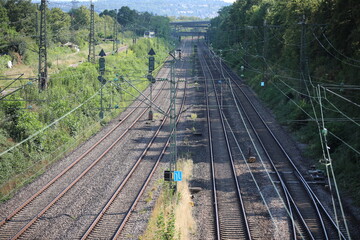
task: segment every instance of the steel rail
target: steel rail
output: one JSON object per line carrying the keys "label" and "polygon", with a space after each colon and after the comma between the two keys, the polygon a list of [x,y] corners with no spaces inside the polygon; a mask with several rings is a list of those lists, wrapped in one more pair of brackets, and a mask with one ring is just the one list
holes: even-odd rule
{"label": "steel rail", "polygon": [[[118,239],[127,222],[140,199],[149,183],[157,168],[161,160],[164,155],[166,150],[169,145],[171,138],[171,136],[169,136],[167,141],[162,150],[156,162],[148,176],[144,184],[140,190],[136,198],[133,202],[126,215],[116,231],[113,237],[113,239]],[[176,120],[176,124],[178,124],[183,107],[185,103],[186,97],[186,86],[187,84],[185,82],[184,95],[183,100]],[[170,108],[168,111],[169,112]]]}
{"label": "steel rail", "polygon": [[[229,76],[232,81],[242,93],[245,97],[261,121],[283,153],[289,162],[296,173],[295,175],[299,180],[301,182],[313,203],[313,204],[317,211],[319,220],[321,224],[323,232],[327,240],[329,238],[321,212],[323,213],[332,226],[334,228],[338,231],[336,224],[328,212],[318,198],[306,181],[298,169],[293,161],[277,138],[267,124],[252,102],[248,96],[236,80],[237,76],[229,70],[229,66],[225,65],[224,69]],[[345,235],[340,231],[341,238],[346,239]],[[240,106],[242,101],[238,100],[240,104]],[[253,125],[254,133],[256,131]]]}
{"label": "steel rail", "polygon": [[[137,108],[135,108],[127,114],[124,118],[111,129],[100,139],[95,143],[86,151],[82,154],[73,162],[69,165],[61,172],[57,175],[49,182],[38,191],[34,194],[28,199],[24,202],[16,209],[6,217],[0,222],[0,227],[3,225],[12,218],[23,209],[31,203],[31,202],[45,191],[64,175],[78,163],[101,143],[112,133],[120,126],[124,123],[124,121],[128,118],[135,112]],[[164,87],[165,83],[163,83],[161,90],[158,92],[157,96],[159,95],[161,91]],[[140,107],[141,103],[143,102],[139,102],[136,107]]]}
{"label": "steel rail", "polygon": [[[288,213],[291,220],[291,227],[293,234],[293,239],[297,239],[296,234],[296,229],[293,218],[293,212],[292,208],[293,206],[299,215],[300,211],[295,204],[293,198],[289,195],[289,191],[286,186],[279,172],[280,171],[277,171],[275,166],[271,160],[270,162],[271,165],[275,171],[276,176],[280,183],[281,188],[282,188],[285,199],[284,204],[286,203]],[[265,154],[268,159],[272,159],[270,155],[266,149],[258,134],[249,118],[247,113],[244,110],[244,114],[249,123],[252,128],[255,135],[259,141],[260,144]],[[314,239],[310,230],[307,226],[304,219],[300,214],[299,217],[303,226],[306,230],[307,233],[311,239]],[[242,106],[241,101],[237,100],[235,95],[233,100],[239,104],[241,108]],[[214,60],[214,58],[212,58],[215,67],[217,68],[218,72],[222,72],[223,75],[223,73],[216,64]],[[223,63],[219,65],[226,70]],[[212,54],[214,54],[214,52],[212,51],[208,51]],[[250,135],[248,137],[252,138]],[[246,124],[244,121],[244,125]],[[223,77],[225,77],[224,74]],[[236,110],[239,111],[239,109]]]}
{"label": "steel rail", "polygon": [[[146,155],[149,150],[163,127],[167,119],[170,108],[169,108],[164,116],[164,118],[161,124],[140,156],[131,169],[127,174],[125,178],[121,183],[102,209],[89,227],[81,238],[83,240],[88,238],[92,232],[96,227],[111,206],[122,190],[139,165],[142,160]],[[149,174],[132,204],[123,219],[113,236],[112,239],[117,239],[123,229],[133,210],[136,206],[146,188],[157,168],[165,152],[167,147],[170,140],[170,136]],[[186,84],[185,82],[184,95],[183,99],[179,113],[180,113],[183,107],[185,102],[186,96]],[[177,124],[180,118],[180,114],[179,114],[177,120]]]}
{"label": "steel rail", "polygon": [[208,96],[209,94],[206,81],[205,82],[205,88],[206,102],[206,106],[207,112],[206,110],[207,115],[208,137],[209,141],[208,142],[210,153],[210,164],[211,172],[212,190],[214,201],[214,212],[215,222],[216,238],[219,240],[221,239],[220,231],[220,227],[219,212],[217,196],[216,192],[217,192],[216,186],[215,171],[214,148],[212,142],[211,120],[210,116],[209,105],[209,100]]}
{"label": "steel rail", "polygon": [[[205,72],[205,67],[208,71],[209,76],[210,74],[211,81],[214,89],[215,97],[217,105],[217,109],[219,113],[221,122],[222,131],[224,135],[228,154],[230,160],[230,164],[234,180],[237,193],[237,195],[240,205],[240,210],[242,219],[243,227],[245,234],[245,238],[247,239],[251,239],[251,232],[249,226],[245,209],[244,202],[241,195],[240,185],[238,180],[237,177],[234,160],[232,156],[232,153],[229,140],[224,122],[223,116],[220,107],[220,102],[219,98],[214,81],[214,78],[211,69],[202,54],[201,56],[202,58],[201,65],[203,69],[203,72]],[[209,95],[207,94],[208,92],[208,87],[206,82],[205,86],[207,98],[207,103],[209,102],[208,99]],[[210,141],[212,146],[214,144],[213,143],[212,139],[209,139],[209,143]],[[208,126],[209,124],[211,129],[211,123],[212,122],[208,121]],[[208,111],[207,111],[209,115],[209,107],[207,107]],[[215,178],[215,174],[213,177]]]}
{"label": "steel rail", "polygon": [[[17,234],[12,237],[12,239],[16,239],[19,237],[31,226],[51,207],[70,189],[89,171],[118,143],[129,131],[146,112],[146,109],[141,112],[141,113],[136,119],[107,149],[72,182],[62,192],[58,194],[56,198],[54,199],[41,211],[24,226],[20,230]],[[60,178],[73,167],[88,154],[123,123],[125,119],[129,118],[135,111],[137,109],[133,109],[130,113],[126,115],[124,119],[115,126],[104,136],[98,141],[90,148],[59,174],[40,190],[29,199],[12,213],[10,218],[4,221],[3,225],[28,205],[37,197],[40,195]],[[161,89],[157,92],[156,99],[160,96],[161,91],[165,88],[165,83],[163,83]],[[140,106],[142,102],[137,105]]]}
{"label": "steel rail", "polygon": [[124,131],[103,153],[90,165],[73,181],[60,193],[46,206],[19,231],[12,239],[17,239],[26,231],[43,215],[60,199],[78,182],[96,165],[100,162],[107,153],[110,152],[113,147],[122,139],[139,120],[146,112],[146,110],[139,115],[131,125],[131,126]]}
{"label": "steel rail", "polygon": [[[277,177],[281,184],[281,186],[283,190],[286,197],[289,198],[291,205],[288,204],[290,210],[292,205],[293,209],[294,208],[296,213],[297,213],[301,223],[303,227],[304,227],[309,238],[314,239],[315,239],[315,237],[308,226],[308,225],[305,220],[301,213],[301,212],[290,193],[285,181],[284,180],[272,159],[268,151],[258,133],[247,112],[246,112],[243,104],[237,96],[235,96],[238,103],[241,107],[243,110],[244,114],[250,125],[253,130],[254,133],[263,149],[265,154],[269,160],[270,163],[275,172]],[[253,109],[255,108],[253,107],[252,103],[245,93],[242,94],[247,98],[247,99],[250,104],[251,104]],[[235,85],[242,90],[239,85],[235,81]],[[261,117],[259,113],[255,109],[257,116]],[[314,204],[312,205],[316,207],[317,213],[319,213],[316,205]],[[228,75],[232,77],[229,73],[227,70]],[[266,122],[262,121],[263,125]],[[294,230],[295,226],[293,226]],[[223,68],[226,70],[228,69]],[[294,234],[295,236],[295,231]],[[326,236],[326,231],[325,234]]]}

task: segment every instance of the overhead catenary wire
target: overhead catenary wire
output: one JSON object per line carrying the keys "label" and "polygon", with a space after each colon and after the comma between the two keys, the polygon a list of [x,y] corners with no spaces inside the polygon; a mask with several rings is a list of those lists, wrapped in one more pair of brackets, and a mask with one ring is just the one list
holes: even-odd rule
{"label": "overhead catenary wire", "polygon": [[358,107],[360,107],[360,104],[354,102],[342,96],[341,95],[334,92],[323,86],[319,86],[322,88],[328,92],[329,92],[338,97]]}
{"label": "overhead catenary wire", "polygon": [[[281,93],[298,107],[301,111],[307,115],[310,119],[318,121],[315,119],[305,110],[291,98],[285,93],[274,83],[271,84]],[[335,134],[328,130],[329,133],[340,141],[348,147],[359,155],[360,155],[360,152],[357,150],[352,146],[345,141],[339,137],[335,135]]]}
{"label": "overhead catenary wire", "polygon": [[329,51],[322,43],[318,38],[314,32],[313,35],[319,44],[326,52],[337,60],[345,64],[356,68],[360,68],[360,65],[356,65],[352,63],[347,62],[342,59],[341,59]]}
{"label": "overhead catenary wire", "polygon": [[328,97],[323,98],[335,109],[336,109],[336,111],[346,118],[357,126],[360,127],[360,124],[354,120],[354,119],[350,117],[338,108],[330,101],[326,98]]}
{"label": "overhead catenary wire", "polygon": [[326,36],[324,32],[322,35],[331,47],[339,54],[347,59],[355,62],[360,63],[360,60],[355,59],[347,56],[342,53],[334,47],[334,46]]}
{"label": "overhead catenary wire", "polygon": [[[288,208],[287,207],[272,177],[271,177],[269,172],[265,164],[261,154],[260,154],[258,149],[255,143],[253,137],[252,139],[250,131],[247,125],[244,117],[242,113],[238,103],[236,100],[235,94],[231,84],[229,84],[230,89],[232,97],[234,100],[237,111],[240,116],[242,122],[250,139],[251,143],[255,150],[259,158],[264,170],[265,170],[266,174],[272,185],[273,186],[276,193],[279,197],[279,199],[283,205],[286,212],[292,221],[294,222],[294,219],[292,214]],[[296,223],[295,226],[297,228],[300,226],[296,226]],[[304,236],[301,237],[304,238]]]}
{"label": "overhead catenary wire", "polygon": [[[347,224],[346,217],[344,212],[342,203],[338,187],[334,170],[330,153],[330,148],[328,147],[327,140],[327,135],[325,132],[326,131],[324,117],[322,109],[322,104],[321,100],[322,98],[320,88],[320,84],[318,87],[318,95],[319,99],[322,123],[322,127],[324,131],[323,137],[325,146],[326,154],[327,155],[323,157],[327,157],[326,162],[326,167],[330,167],[331,172],[332,176],[332,181],[333,181],[339,205],[346,231],[349,238],[350,238],[350,235],[349,230]],[[335,203],[333,203],[335,219],[336,219],[336,223],[338,227],[338,230],[339,238],[341,238],[341,231],[339,227],[339,221],[337,217],[337,210],[335,206]],[[328,176],[329,181],[331,181],[330,176]]]}
{"label": "overhead catenary wire", "polygon": [[85,101],[65,114],[59,118],[54,121],[43,128],[39,130],[25,139],[18,143],[6,150],[0,153],[0,157],[7,153],[11,152],[14,149],[23,144],[31,139],[35,137],[46,130],[66,117],[71,114],[75,111],[80,108],[92,99],[97,95],[100,93],[98,92],[97,92]]}

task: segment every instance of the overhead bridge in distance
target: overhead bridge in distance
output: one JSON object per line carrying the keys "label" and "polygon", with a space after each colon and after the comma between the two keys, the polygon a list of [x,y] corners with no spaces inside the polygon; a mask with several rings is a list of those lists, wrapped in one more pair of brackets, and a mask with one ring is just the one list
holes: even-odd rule
{"label": "overhead bridge in distance", "polygon": [[207,31],[210,25],[210,21],[179,21],[175,22],[170,22],[170,25],[173,29],[173,36],[181,38],[182,37],[186,37],[190,36],[195,37],[205,37],[205,39],[207,35]]}
{"label": "overhead bridge in distance", "polygon": [[177,37],[193,36],[198,37],[196,36],[202,37],[200,36],[205,36],[208,34],[205,32],[176,32],[173,34]]}
{"label": "overhead bridge in distance", "polygon": [[208,27],[210,25],[210,21],[180,21],[176,22],[170,22],[170,26],[181,27],[193,27],[191,28],[198,27]]}

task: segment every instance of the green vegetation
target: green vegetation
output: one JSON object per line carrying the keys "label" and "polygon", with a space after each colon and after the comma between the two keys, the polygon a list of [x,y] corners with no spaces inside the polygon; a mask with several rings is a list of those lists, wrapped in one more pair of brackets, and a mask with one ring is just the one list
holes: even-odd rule
{"label": "green vegetation", "polygon": [[[182,158],[178,160],[178,169],[183,172],[183,179],[181,182],[177,182],[177,191],[174,193],[174,182],[164,182],[161,178],[160,182],[161,192],[157,200],[145,232],[139,239],[144,240],[176,240],[174,239],[182,240],[191,239],[191,235],[196,231],[196,224],[192,214],[192,207],[194,206],[189,189],[189,182],[192,176],[193,166],[192,160],[188,158]],[[147,194],[149,195],[145,200],[148,204],[152,199],[152,194],[154,188]]]}
{"label": "green vegetation", "polygon": [[[37,24],[40,14],[37,5],[28,0],[0,0],[0,32],[2,37],[0,39],[0,55],[7,55],[11,57],[13,64],[24,64],[37,66],[38,39]],[[168,38],[170,31],[169,21],[168,17],[156,16],[147,12],[141,13],[123,6],[117,13],[113,10],[106,10],[99,14],[95,13],[95,41],[99,44],[110,41],[112,42],[114,38],[114,27],[116,22],[116,29],[120,33],[118,37],[121,43],[127,42],[131,43],[130,38],[136,38],[143,35],[145,31],[155,31],[157,36],[164,38]],[[59,52],[65,54],[68,50],[67,47],[58,48],[63,44],[70,42],[76,45],[81,49],[87,49],[90,21],[90,11],[88,7],[82,6],[69,12],[64,12],[59,8],[47,9],[47,39],[49,51],[56,47]],[[4,66],[3,61],[0,61],[0,74]],[[58,52],[53,54],[50,51],[49,56],[59,56]],[[51,63],[52,59],[47,59]]]}
{"label": "green vegetation", "polygon": [[[83,63],[87,56],[87,42],[89,31],[90,11],[84,6],[66,13],[57,8],[48,9],[47,14],[49,85],[46,91],[39,92],[36,78],[32,77],[37,74],[38,46],[35,27],[37,7],[28,0],[0,0],[0,32],[4,34],[0,41],[0,61],[0,70],[1,78],[17,78],[20,72],[24,73],[26,78],[17,81],[2,93],[3,88],[8,85],[11,81],[0,81],[1,98],[12,91],[18,90],[2,99],[0,104],[0,201],[11,197],[15,190],[27,183],[46,170],[47,167],[73,149],[97,131],[105,124],[117,115],[140,94],[125,81],[129,81],[141,91],[148,87],[148,81],[145,77],[148,69],[148,52],[152,47],[156,53],[156,67],[160,67],[163,62],[168,55],[170,44],[166,38],[140,39],[134,45],[132,39],[142,35],[144,30],[156,26],[159,32],[167,34],[168,19],[148,14],[148,19],[140,21],[136,19],[144,15],[136,12],[135,17],[137,25],[118,25],[119,38],[129,46],[126,51],[106,56],[106,71],[104,76],[107,82],[103,87],[97,78],[99,74],[97,64]],[[103,40],[113,38],[114,17],[104,14],[95,14],[97,49],[104,48],[106,52],[112,51],[112,43]],[[103,102],[106,110],[104,119],[100,119],[99,115],[100,107],[100,91],[101,85],[103,90]],[[67,42],[72,42],[79,46],[81,50],[62,46]],[[15,68],[6,70],[5,66],[9,60],[16,64]],[[151,25],[147,22],[151,18]],[[146,22],[147,26],[140,26]],[[68,67],[71,63],[74,67]],[[105,25],[107,30],[105,35]]]}
{"label": "green vegetation", "polygon": [[[320,135],[316,121],[310,120],[313,118],[321,120],[319,99],[316,90],[317,84],[322,86],[328,90],[321,89],[323,111],[325,120],[325,126],[329,131],[327,138],[332,161],[336,177],[342,188],[348,190],[360,205],[360,157],[359,124],[358,117],[360,113],[359,107],[333,94],[329,90],[346,98],[355,103],[359,104],[360,96],[355,88],[359,89],[360,29],[360,2],[355,0],[317,1],[309,0],[299,1],[262,0],[252,1],[236,1],[232,6],[223,8],[217,17],[211,20],[210,40],[216,51],[221,49],[223,58],[236,70],[244,76],[244,80],[255,89],[264,102],[273,109],[279,121],[288,126],[296,135],[300,141],[307,144],[307,153],[321,169],[326,167],[317,160],[323,162],[327,156],[322,149],[326,149],[325,145],[321,145],[320,138],[325,139]],[[304,56],[300,62],[302,48],[304,52]],[[261,81],[265,82],[265,87],[260,86]],[[304,29],[302,42],[302,29]],[[243,65],[245,69],[241,70]]]}
{"label": "green vegetation", "polygon": [[[0,198],[6,197],[9,192],[25,183],[29,177],[33,177],[42,172],[47,165],[69,151],[81,141],[99,129],[101,124],[105,123],[121,112],[139,93],[128,85],[124,80],[130,81],[140,90],[146,89],[149,81],[143,77],[147,71],[147,53],[149,48],[154,48],[157,53],[156,58],[159,65],[167,57],[168,47],[164,39],[140,39],[136,45],[131,46],[128,51],[106,57],[107,70],[105,76],[108,82],[103,88],[104,106],[109,109],[105,114],[106,118],[101,122],[98,116],[100,98],[99,94],[100,84],[97,78],[98,74],[97,66],[89,63],[84,63],[75,68],[66,68],[51,76],[48,91],[38,92],[36,84],[27,83],[23,90],[7,98],[14,101],[3,101],[0,113],[1,120],[0,137],[0,153],[35,134],[37,135],[16,148],[0,157]],[[55,124],[51,124],[71,111],[78,108]],[[35,101],[18,101],[30,98]],[[51,123],[49,128],[42,130]]]}

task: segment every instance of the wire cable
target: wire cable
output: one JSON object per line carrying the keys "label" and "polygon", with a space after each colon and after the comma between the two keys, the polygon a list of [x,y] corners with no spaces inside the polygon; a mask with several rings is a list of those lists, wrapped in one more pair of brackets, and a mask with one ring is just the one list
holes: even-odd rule
{"label": "wire cable", "polygon": [[315,34],[314,32],[313,35],[319,44],[326,52],[337,60],[345,64],[353,67],[360,68],[360,65],[356,65],[345,61],[339,58],[329,51],[321,42]]}
{"label": "wire cable", "polygon": [[346,101],[358,107],[360,107],[360,105],[342,96],[341,95],[334,92],[323,86],[320,86],[320,87],[329,92]]}
{"label": "wire cable", "polygon": [[324,33],[322,34],[325,39],[332,48],[339,54],[349,60],[360,63],[360,60],[357,60],[349,57],[345,55],[335,48],[334,46],[329,40]]}
{"label": "wire cable", "polygon": [[96,93],[85,101],[61,117],[57,119],[50,124],[46,126],[38,131],[31,135],[27,138],[18,143],[6,150],[0,153],[0,157],[7,153],[8,153],[17,147],[21,145],[26,142],[35,137],[46,130],[66,117],[71,114],[78,109],[95,97],[95,96],[99,94],[99,92]]}

